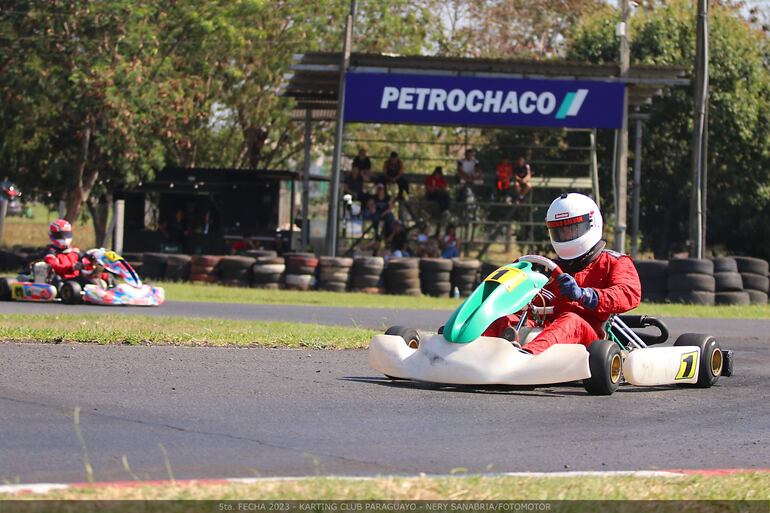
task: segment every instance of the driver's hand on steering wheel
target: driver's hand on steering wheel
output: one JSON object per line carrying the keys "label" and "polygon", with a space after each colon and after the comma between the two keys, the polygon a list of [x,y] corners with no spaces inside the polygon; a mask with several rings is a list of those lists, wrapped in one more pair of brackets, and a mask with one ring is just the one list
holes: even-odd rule
{"label": "driver's hand on steering wheel", "polygon": [[594,310],[598,305],[598,295],[593,288],[583,288],[579,286],[573,276],[563,272],[557,279],[561,296],[579,303],[589,309]]}

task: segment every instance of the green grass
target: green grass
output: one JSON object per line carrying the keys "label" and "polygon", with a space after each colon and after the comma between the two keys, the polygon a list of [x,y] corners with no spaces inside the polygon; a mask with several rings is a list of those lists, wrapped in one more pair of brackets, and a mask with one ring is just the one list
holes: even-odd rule
{"label": "green grass", "polygon": [[[32,205],[33,217],[29,218],[15,216],[7,217],[5,222],[2,246],[10,248],[16,246],[44,247],[50,243],[47,233],[49,224],[58,218],[58,213],[48,211],[47,207],[41,204],[36,203]],[[95,237],[91,219],[73,224],[74,244],[81,249],[89,249],[95,246]]]}
{"label": "green grass", "polygon": [[90,314],[84,315],[56,315],[50,314],[28,315],[14,314],[0,315],[0,341],[29,341],[54,343],[69,342],[107,344],[263,347],[307,348],[320,349],[366,348],[375,331],[361,328],[304,324],[289,322],[247,321],[177,317],[154,317],[115,315],[110,311],[109,315]]}
{"label": "green grass", "polygon": [[[331,499],[364,500],[376,499],[427,500],[447,499],[454,500],[583,500],[597,499],[614,500],[620,499],[665,500],[770,500],[770,474],[759,472],[724,476],[693,476],[666,478],[612,477],[551,477],[537,478],[469,476],[432,478],[423,476],[410,478],[386,477],[370,480],[326,478],[302,478],[294,480],[267,480],[252,484],[233,484],[217,485],[194,483],[160,486],[138,486],[134,488],[84,488],[53,492],[43,495],[24,495],[24,498],[113,500],[118,499],[204,499],[231,500],[246,499],[275,500],[326,500]],[[709,511],[701,503],[695,511]],[[628,511],[634,511],[634,505],[630,503]],[[723,505],[715,511],[727,511]]]}
{"label": "green grass", "polygon": [[[318,291],[303,291],[271,290],[227,287],[214,284],[182,283],[160,283],[166,290],[167,299],[181,301],[193,301],[233,303],[319,306],[402,309],[453,310],[461,303],[461,299],[353,293],[341,293]],[[663,317],[770,319],[770,305],[730,306],[710,306],[667,304],[644,304],[632,313],[655,315]]]}

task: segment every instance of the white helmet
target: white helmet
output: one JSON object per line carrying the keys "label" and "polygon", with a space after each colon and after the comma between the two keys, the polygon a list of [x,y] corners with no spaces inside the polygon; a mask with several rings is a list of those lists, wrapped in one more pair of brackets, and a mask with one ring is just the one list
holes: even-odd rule
{"label": "white helmet", "polygon": [[603,220],[598,207],[592,199],[584,195],[576,193],[568,193],[560,196],[552,202],[547,212],[546,221],[552,246],[559,257],[564,260],[572,260],[583,256],[595,246],[602,238]]}

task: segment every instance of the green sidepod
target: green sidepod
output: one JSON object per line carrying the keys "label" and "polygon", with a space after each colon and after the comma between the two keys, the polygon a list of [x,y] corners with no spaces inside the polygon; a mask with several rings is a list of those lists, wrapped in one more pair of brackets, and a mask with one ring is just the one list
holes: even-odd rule
{"label": "green sidepod", "polygon": [[548,277],[532,269],[532,264],[528,262],[517,262],[502,266],[488,276],[460,306],[447,321],[442,334],[447,341],[457,343],[468,343],[478,338],[497,318],[515,313],[524,308],[547,283]]}

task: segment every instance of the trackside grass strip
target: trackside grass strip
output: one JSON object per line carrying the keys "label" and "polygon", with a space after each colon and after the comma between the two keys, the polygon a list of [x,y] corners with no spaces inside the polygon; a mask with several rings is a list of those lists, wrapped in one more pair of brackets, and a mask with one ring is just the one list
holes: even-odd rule
{"label": "trackside grass strip", "polygon": [[[420,297],[344,292],[271,290],[227,287],[214,284],[180,283],[158,283],[166,288],[166,298],[173,301],[219,302],[226,303],[345,307],[368,308],[442,310],[453,310],[462,303],[462,299],[426,297]],[[672,317],[746,319],[770,319],[770,305],[730,306],[712,306],[669,304],[644,304],[632,313]]]}
{"label": "trackside grass strip", "polygon": [[[160,499],[193,500],[209,499],[224,500],[330,500],[334,499],[357,500],[563,500],[608,500],[631,499],[656,500],[770,500],[770,472],[751,473],[721,476],[645,477],[614,476],[610,477],[540,477],[536,478],[471,476],[434,478],[428,477],[405,478],[385,477],[367,480],[331,478],[305,478],[294,480],[267,480],[249,484],[232,484],[216,485],[199,483],[121,488],[108,487],[73,489],[40,495],[25,494],[20,498],[71,499]],[[682,511],[727,511],[724,504],[714,508],[701,504],[693,508],[683,507]],[[184,511],[195,511],[195,504],[187,503]],[[202,505],[201,511],[211,511],[211,507]],[[143,505],[143,511],[149,511],[151,504]],[[159,504],[166,509],[175,504]],[[636,511],[630,504],[628,511]]]}
{"label": "trackside grass strip", "polygon": [[32,315],[12,314],[0,315],[0,341],[71,342],[105,344],[212,346],[245,346],[327,349],[346,349],[367,347],[370,339],[375,332],[367,329],[286,322],[232,320],[178,317],[152,317],[116,315],[108,315],[51,315]]}

